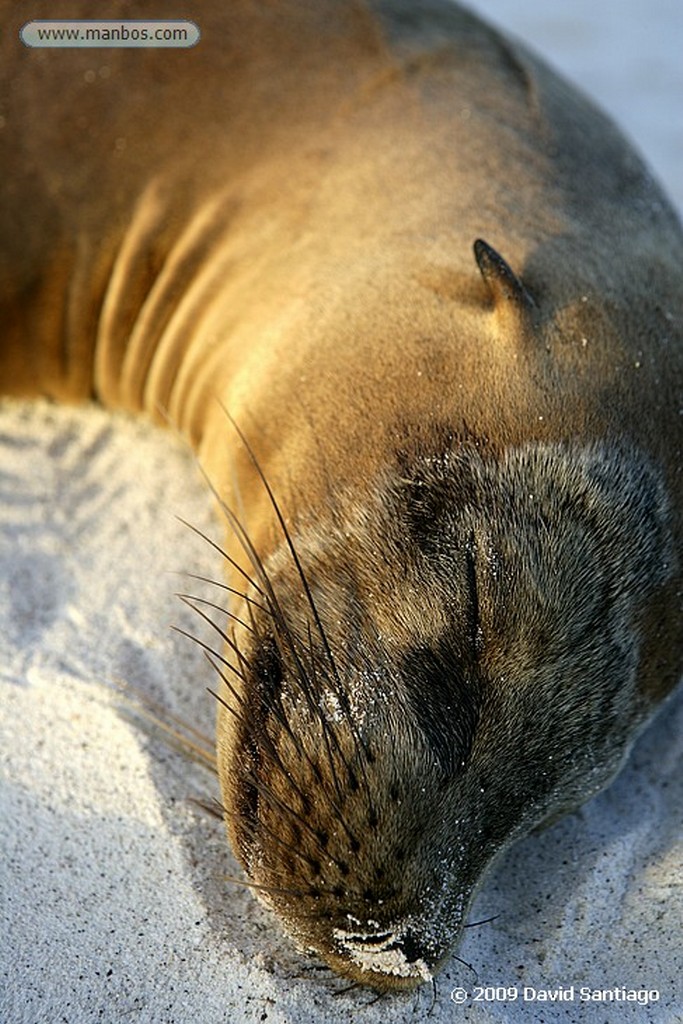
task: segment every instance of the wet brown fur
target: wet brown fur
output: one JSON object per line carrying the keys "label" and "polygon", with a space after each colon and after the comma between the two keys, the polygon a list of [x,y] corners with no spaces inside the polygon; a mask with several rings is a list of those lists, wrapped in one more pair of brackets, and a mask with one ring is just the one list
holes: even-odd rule
{"label": "wet brown fur", "polygon": [[[232,843],[249,877],[295,938],[343,975],[382,988],[409,987],[429,978],[458,941],[474,891],[490,862],[518,835],[580,804],[614,775],[638,730],[680,677],[683,240],[675,213],[616,129],[540,62],[457,7],[439,0],[186,3],[203,36],[195,50],[25,50],[17,30],[36,10],[15,1],[3,8],[0,253],[0,382],[4,393],[97,401],[173,421],[192,441],[232,523],[228,547],[239,623],[214,661],[224,680],[219,696],[218,765]],[[106,17],[168,17],[166,5],[122,3]],[[99,4],[59,2],[49,17],[98,17]]]}

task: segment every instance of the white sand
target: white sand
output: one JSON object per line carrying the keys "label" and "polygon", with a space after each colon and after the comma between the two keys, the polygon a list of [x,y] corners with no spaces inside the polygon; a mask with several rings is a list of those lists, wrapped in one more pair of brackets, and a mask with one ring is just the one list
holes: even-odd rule
{"label": "white sand", "polygon": [[[220,537],[192,462],[169,437],[100,411],[8,405],[0,410],[0,606],[1,850],[0,1023],[153,1021],[178,1024],[416,1021],[449,1022],[679,1022],[683,1020],[683,696],[680,692],[638,744],[629,764],[612,788],[548,832],[521,842],[500,864],[476,900],[472,920],[499,915],[494,923],[471,930],[459,953],[479,974],[454,961],[439,979],[431,1015],[432,992],[368,1006],[368,995],[331,996],[332,988],[294,954],[275,923],[248,893],[222,880],[238,871],[218,826],[188,799],[213,792],[213,780],[125,717],[111,683],[124,678],[211,732],[213,709],[204,689],[211,677],[199,652],[168,629],[169,622],[192,627],[192,619],[171,595],[185,585],[173,571],[218,572],[208,549],[173,517],[176,513]],[[627,0],[617,3],[482,0],[477,6],[537,44],[605,103],[640,143],[683,209],[683,5],[674,0]],[[656,990],[660,999],[652,1004],[579,1002],[579,988]],[[524,987],[547,990],[574,985],[575,1001],[524,1002]],[[472,1002],[475,986],[517,988],[517,1000]],[[449,996],[458,985],[469,993],[461,1008]]]}

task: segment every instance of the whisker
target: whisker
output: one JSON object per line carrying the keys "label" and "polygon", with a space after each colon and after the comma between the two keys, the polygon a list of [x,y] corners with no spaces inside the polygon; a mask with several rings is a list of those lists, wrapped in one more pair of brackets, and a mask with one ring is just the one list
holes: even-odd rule
{"label": "whisker", "polygon": [[214,797],[210,801],[195,797],[187,797],[188,801],[194,804],[211,816],[223,822],[225,817],[225,811],[222,805]]}
{"label": "whisker", "polygon": [[137,713],[153,722],[158,730],[165,734],[167,740],[174,740],[179,750],[187,756],[193,756],[204,767],[217,775],[216,757],[214,753],[206,750],[175,729],[163,722],[144,709],[138,709]]}
{"label": "whisker", "polygon": [[[324,740],[328,763],[339,802],[343,803],[343,797],[336,770],[330,740],[331,735],[340,758],[345,768],[349,771],[349,766],[342,751],[340,741],[335,730],[329,729],[322,709],[319,715],[319,719]],[[311,627],[308,621],[307,628],[311,666],[313,675],[313,688],[314,692],[321,689],[318,683],[315,665]]]}
{"label": "whisker", "polygon": [[[231,706],[226,700],[213,690],[207,687],[207,692],[220,704],[229,712],[233,715],[240,724],[244,725],[245,721],[242,715]],[[214,665],[213,666],[226,684],[229,685],[218,667]]]}
{"label": "whisker", "polygon": [[266,831],[270,838],[277,845],[285,849],[285,851],[303,861],[309,868],[313,868],[314,864],[314,859],[305,854],[300,848],[291,843],[286,842],[281,836],[263,822],[260,821],[258,830],[254,829],[253,832],[254,837],[261,834],[262,831]]}
{"label": "whisker", "polygon": [[187,572],[182,574],[186,577],[197,581],[206,583],[212,586],[223,590],[235,596],[239,597],[249,605],[257,608],[266,615],[271,615],[270,609],[260,603],[245,593],[220,581],[198,574]]}
{"label": "whisker", "polygon": [[454,954],[453,955],[453,959],[469,969],[473,974],[476,982],[478,982],[478,973],[473,966],[463,959]]}
{"label": "whisker", "polygon": [[239,678],[244,682],[244,676],[223,656],[198,637],[183,628],[173,625],[169,628],[182,635],[219,660]]}
{"label": "whisker", "polygon": [[305,818],[275,794],[271,788],[266,785],[248,769],[244,769],[240,775],[263,796],[273,808],[295,821],[306,832],[310,835],[323,856],[329,857],[329,854],[318,833]]}
{"label": "whisker", "polygon": [[[190,757],[206,769],[216,773],[216,759],[212,740],[178,716],[142,694],[130,697],[125,692],[121,694],[126,698],[130,706],[136,715],[152,723],[156,729],[165,736],[166,742],[173,741],[169,744],[186,756]],[[191,734],[195,736],[199,742],[190,738]],[[123,684],[126,689],[130,689],[129,684]]]}
{"label": "whisker", "polygon": [[[358,982],[354,982],[343,988],[335,990],[332,994],[333,997],[337,997],[345,995],[355,991],[363,989],[363,986]],[[337,981],[336,977],[330,979],[330,981]]]}
{"label": "whisker", "polygon": [[[299,756],[308,763],[314,772],[314,766],[307,752],[301,743],[299,738],[292,730],[288,719],[283,710],[273,705],[270,710],[293,744]],[[214,664],[210,657],[206,655],[211,665],[224,682],[239,704],[244,706],[244,701],[236,692],[219,667]],[[212,691],[208,691],[221,703],[247,728],[247,722],[243,715],[237,713],[218,695]],[[286,768],[278,756],[277,765],[284,776],[288,777],[289,784],[294,786],[293,780],[289,776]],[[272,749],[272,741],[265,730],[261,729],[258,734],[261,741],[267,741]],[[242,657],[240,650],[237,648],[238,659]]]}
{"label": "whisker", "polygon": [[[321,896],[330,891],[326,885],[313,882],[307,890],[301,891],[301,898],[306,897],[310,899],[316,900]],[[304,920],[308,920],[315,921],[320,919],[320,913],[318,909],[307,909],[302,906],[297,908],[297,918]],[[275,886],[280,886],[281,880],[283,883],[282,888],[284,889],[286,883],[292,881],[285,875],[270,868],[269,873],[273,876]],[[347,898],[358,900],[362,898],[359,892],[345,887],[344,893]],[[261,883],[270,885],[272,883]]]}
{"label": "whisker", "polygon": [[331,668],[335,677],[339,679],[336,664],[309,585],[292,538],[277,500],[258,460],[251,446],[243,432],[224,404],[218,400],[225,415],[238,435],[264,487],[269,500],[276,516],[292,558],[310,608]]}
{"label": "whisker", "polygon": [[[219,665],[213,659],[213,654],[206,650],[203,651],[204,656],[213,670],[222,680],[232,696],[241,708],[244,708],[245,702],[243,696],[236,690]],[[229,666],[233,672],[240,680],[244,681],[244,675],[238,672],[233,666]],[[244,719],[242,713],[240,712],[240,720]]]}
{"label": "whisker", "polygon": [[[299,678],[305,678],[305,672],[298,653],[296,640],[289,626],[265,566],[254,546],[246,529],[234,512],[216,490],[208,476],[200,465],[200,469],[219,506],[225,515],[246,555],[249,559],[263,586],[254,585],[256,590],[268,603],[275,627],[275,637],[278,642],[285,640],[290,654],[294,660]],[[246,572],[223,552],[221,552],[231,564],[235,565],[250,582],[254,583]],[[220,547],[208,538],[204,538],[220,551]]]}
{"label": "whisker", "polygon": [[[299,738],[293,730],[280,700],[274,697],[268,708],[268,710],[275,718],[292,742],[300,757],[304,758],[315,774],[315,767]],[[240,667],[252,671],[251,667],[237,643],[234,641],[234,632],[230,644],[237,655]],[[258,734],[262,742],[267,741],[271,749],[275,750],[271,739],[265,729],[260,728]],[[278,755],[277,764],[283,775],[287,777],[292,786],[293,782],[287,769],[280,760]]]}
{"label": "whisker", "polygon": [[[220,507],[226,516],[263,586],[255,589],[267,600],[274,620],[276,640],[281,643],[283,639],[295,663],[300,688],[314,717],[319,716],[318,702],[308,683],[308,677],[298,652],[296,640],[289,626],[265,567],[240,519],[217,492],[211,480],[201,466],[199,467]],[[278,504],[261,468],[245,437],[223,405],[224,412],[241,438],[271,501],[294,561],[336,682],[338,699],[345,709],[359,754],[364,749],[355,733],[348,710],[347,699],[342,687],[328,640],[297,553]],[[194,530],[224,556],[228,557],[218,545],[199,531]],[[236,565],[244,577],[255,586],[255,581],[233,560],[228,558],[230,564]],[[215,630],[221,632],[214,622],[206,617]]]}
{"label": "whisker", "polygon": [[[273,766],[278,770],[282,777],[286,779],[290,788],[305,804],[307,796],[295,781],[287,767],[283,761],[277,748],[266,730],[261,727],[256,734],[260,744],[260,754]],[[281,718],[277,713],[277,709],[271,709],[291,738],[300,757],[307,762],[313,772],[314,766],[307,752],[291,729],[288,721],[283,711]],[[246,728],[246,720],[243,714],[237,711],[215,691],[209,689],[209,693],[221,704]],[[337,820],[352,841],[355,839],[346,822],[340,806],[336,805],[326,794],[328,800],[335,813]],[[226,685],[232,695],[239,704],[243,706],[243,702],[221,670],[205,652],[208,661]],[[249,780],[253,785],[253,779],[250,775]],[[283,807],[288,806],[283,803]]]}
{"label": "whisker", "polygon": [[187,605],[195,610],[195,604],[202,604],[215,610],[241,625],[248,631],[252,632],[250,625],[236,615],[217,603],[200,597],[196,595],[181,593],[176,593],[175,596],[181,600]]}
{"label": "whisker", "polygon": [[428,1012],[428,1016],[431,1016],[436,1006],[437,1000],[437,985],[436,980],[433,976],[431,979],[432,997],[430,1007]]}
{"label": "whisker", "polygon": [[[134,684],[126,680],[118,679],[113,682],[116,687],[134,706],[137,704],[145,706],[152,714],[156,714],[162,720],[170,721],[194,736],[209,749],[213,747],[213,739],[194,726],[183,717],[172,711],[164,705],[150,697]],[[129,692],[133,695],[128,696]]]}
{"label": "whisker", "polygon": [[[263,741],[264,737],[268,741],[265,749],[261,747],[261,753],[269,763],[278,769],[287,781],[291,789],[302,801],[305,805],[307,801],[307,795],[291,776],[272,741],[267,735],[258,737]],[[341,806],[330,799],[329,794],[325,793],[326,798],[333,813],[335,822],[344,830],[351,841],[355,841],[355,837],[345,819]],[[341,862],[336,858],[331,856],[327,848],[323,847],[325,851],[325,858],[341,869]],[[274,835],[271,829],[261,820],[260,825]],[[319,834],[314,831],[315,836]]]}
{"label": "whisker", "polygon": [[[307,696],[316,719],[320,724],[327,753],[327,757],[338,800],[333,800],[324,786],[322,790],[340,826],[346,833],[351,843],[356,843],[356,838],[345,818],[342,807],[344,801],[329,740],[330,734],[333,738],[341,759],[349,774],[351,770],[346,760],[335,732],[329,729],[314,698],[315,688]],[[264,728],[259,728],[258,733],[262,753],[287,781],[291,789],[305,802],[306,796],[300,787],[295,782],[272,739]],[[273,700],[268,709],[291,740],[300,758],[306,762],[315,776],[319,778],[316,766],[299,737],[293,730],[288,717],[280,703]],[[234,636],[230,639],[212,623],[236,653],[241,667],[250,668],[239,646],[234,640]],[[238,703],[243,706],[243,702],[218,666],[206,655],[209,662],[226,684]],[[238,713],[211,690],[209,692],[227,708],[246,728],[246,721],[243,714]]]}
{"label": "whisker", "polygon": [[[188,521],[177,515],[176,519],[192,531],[204,541],[217,551],[221,557],[237,571],[264,599],[266,596],[256,582],[237,561],[230,556],[219,544],[206,534]],[[213,486],[200,465],[200,469],[214,496],[222,507],[224,503]]]}
{"label": "whisker", "polygon": [[222,878],[229,883],[255,890],[259,890],[268,893],[274,893],[293,896],[301,898],[310,894],[304,891],[256,883],[252,882],[229,875],[223,875]]}
{"label": "whisker", "polygon": [[244,662],[248,669],[252,672],[252,667],[243,655],[235,641],[228,636],[227,633],[204,612],[192,603],[193,599],[181,594],[175,595],[189,607],[217,632],[223,641],[237,654],[239,659]]}
{"label": "whisker", "polygon": [[[286,779],[291,789],[299,796],[304,804],[307,800],[307,796],[295,781],[281,757],[272,739],[262,726],[255,734],[255,738],[260,742],[259,754],[280,772],[282,777]],[[244,716],[239,716],[230,708],[222,698],[213,691],[209,691],[217,700],[235,714],[241,723],[245,724]],[[294,745],[300,757],[305,758],[305,752],[300,745]]]}
{"label": "whisker", "polygon": [[465,924],[463,928],[471,928],[480,926],[485,924],[490,923],[496,920],[502,915],[497,914],[485,919]]}

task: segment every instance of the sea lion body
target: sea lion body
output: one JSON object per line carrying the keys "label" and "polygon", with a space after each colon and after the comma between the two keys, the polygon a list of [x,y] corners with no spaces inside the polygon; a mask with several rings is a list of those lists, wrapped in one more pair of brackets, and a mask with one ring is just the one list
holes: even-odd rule
{"label": "sea lion body", "polygon": [[[5,392],[101,402],[171,421],[190,438],[234,525],[229,544],[240,624],[230,636],[218,724],[219,773],[233,845],[250,878],[296,939],[344,975],[380,987],[409,987],[431,976],[458,940],[475,888],[492,860],[517,836],[579,804],[611,779],[644,722],[681,676],[682,236],[675,213],[616,128],[544,65],[458,7],[444,2],[240,3],[187,5],[203,36],[193,50],[27,50],[17,43],[19,26],[33,13],[9,5],[3,47],[2,211],[0,384]],[[101,18],[99,4],[60,4],[53,17]],[[107,17],[165,17],[156,5],[122,4]]]}

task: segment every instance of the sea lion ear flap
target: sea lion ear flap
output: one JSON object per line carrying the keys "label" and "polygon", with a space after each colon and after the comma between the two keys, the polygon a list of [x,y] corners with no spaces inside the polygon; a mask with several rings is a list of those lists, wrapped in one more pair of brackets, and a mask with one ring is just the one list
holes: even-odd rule
{"label": "sea lion ear flap", "polygon": [[534,299],[500,254],[482,239],[477,239],[473,246],[475,258],[495,310],[504,316],[515,315],[522,320],[529,320],[537,306]]}

